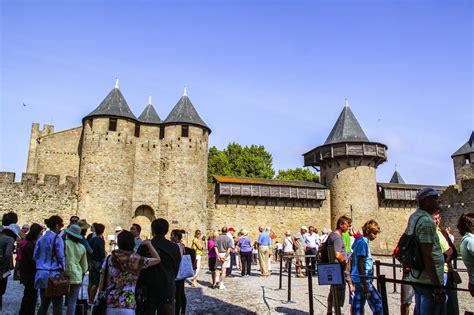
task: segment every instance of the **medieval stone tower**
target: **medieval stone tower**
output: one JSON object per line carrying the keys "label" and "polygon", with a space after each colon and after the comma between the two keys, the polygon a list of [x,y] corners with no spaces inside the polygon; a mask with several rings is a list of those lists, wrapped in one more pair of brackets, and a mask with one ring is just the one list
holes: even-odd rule
{"label": "medieval stone tower", "polygon": [[387,159],[387,146],[383,144],[369,141],[349,106],[346,99],[346,104],[324,144],[319,146],[304,154],[304,166],[315,166],[320,167],[321,183],[329,188],[330,192],[331,218],[331,225],[334,229],[338,217],[345,214],[352,217],[354,225],[358,227],[371,218],[377,218],[378,212],[378,202],[376,178],[376,168]]}
{"label": "medieval stone tower", "polygon": [[151,99],[138,119],[130,109],[117,84],[96,109],[83,118],[82,132],[79,144],[79,156],[78,215],[94,222],[104,222],[110,231],[117,226],[127,227],[134,221],[149,229],[149,222],[160,215],[177,224],[186,222],[187,226],[201,228],[199,216],[205,213],[206,201],[207,156],[209,128],[199,116],[185,92],[166,120],[162,121],[151,103]]}
{"label": "medieval stone tower", "polygon": [[462,180],[465,179],[474,178],[474,132],[472,132],[470,137],[468,141],[462,146],[451,156],[453,160],[454,166],[455,175],[456,183],[462,191]]}
{"label": "medieval stone tower", "polygon": [[199,116],[185,90],[183,95],[162,124],[160,136],[161,141],[160,178],[160,215],[171,220],[172,225],[183,226],[183,222],[187,226],[204,230],[207,204],[207,183],[208,145],[208,137],[211,130]]}

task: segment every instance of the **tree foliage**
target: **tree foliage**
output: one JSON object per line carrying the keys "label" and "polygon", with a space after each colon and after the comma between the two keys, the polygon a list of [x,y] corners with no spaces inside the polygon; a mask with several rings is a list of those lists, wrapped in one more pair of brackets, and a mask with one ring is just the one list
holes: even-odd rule
{"label": "tree foliage", "polygon": [[273,178],[275,174],[272,164],[272,155],[265,150],[264,146],[260,145],[242,146],[237,143],[230,143],[227,147],[221,151],[214,146],[209,149],[208,174],[209,180],[214,175],[232,176],[258,178]]}
{"label": "tree foliage", "polygon": [[300,168],[294,168],[296,169],[279,170],[277,175],[274,179],[285,180],[297,180],[308,181],[319,182],[319,177],[317,173],[316,172],[312,173],[309,169],[305,168],[306,169]]}

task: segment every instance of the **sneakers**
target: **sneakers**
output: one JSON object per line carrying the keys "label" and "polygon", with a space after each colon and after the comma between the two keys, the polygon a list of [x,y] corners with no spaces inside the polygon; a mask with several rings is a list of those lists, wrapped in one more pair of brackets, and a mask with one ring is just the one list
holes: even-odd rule
{"label": "sneakers", "polygon": [[218,287],[220,290],[221,288],[221,290],[226,288],[223,283],[220,283]]}

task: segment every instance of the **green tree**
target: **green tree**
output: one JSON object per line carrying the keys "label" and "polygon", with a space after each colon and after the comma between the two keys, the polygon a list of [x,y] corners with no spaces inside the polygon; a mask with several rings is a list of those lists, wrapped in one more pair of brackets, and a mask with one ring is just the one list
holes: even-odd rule
{"label": "green tree", "polygon": [[260,145],[242,146],[237,143],[229,143],[227,147],[221,151],[214,146],[209,149],[208,174],[209,181],[213,175],[233,176],[257,178],[273,178],[275,174],[272,165],[272,155],[265,150],[264,146]]}
{"label": "green tree", "polygon": [[284,180],[299,180],[308,181],[319,182],[319,177],[317,173],[316,172],[312,173],[309,169],[305,168],[294,168],[296,169],[279,170],[277,175],[275,179]]}

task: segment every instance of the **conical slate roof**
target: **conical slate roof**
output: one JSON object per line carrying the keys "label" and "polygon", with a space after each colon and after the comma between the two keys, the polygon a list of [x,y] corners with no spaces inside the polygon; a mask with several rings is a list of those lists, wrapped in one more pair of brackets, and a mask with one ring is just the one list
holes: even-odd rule
{"label": "conical slate roof", "polygon": [[473,131],[468,141],[455,152],[451,157],[473,153],[474,153],[474,131]]}
{"label": "conical slate roof", "polygon": [[143,112],[141,114],[138,119],[141,122],[149,124],[159,124],[162,122],[160,118],[152,104],[148,104],[145,108]]}
{"label": "conical slate roof", "polygon": [[347,103],[346,104],[330,133],[324,144],[338,143],[343,142],[369,142],[369,141],[363,130],[360,125]]}
{"label": "conical slate roof", "polygon": [[205,128],[210,131],[210,128],[206,124],[201,118],[194,107],[187,95],[183,95],[163,123],[186,123],[200,126]]}
{"label": "conical slate roof", "polygon": [[405,184],[405,182],[401,176],[398,171],[395,171],[391,178],[390,183],[403,184]]}
{"label": "conical slate roof", "polygon": [[137,119],[130,109],[126,101],[119,88],[115,87],[104,99],[96,109],[87,115],[84,119],[94,116],[111,116],[127,118],[137,120]]}

